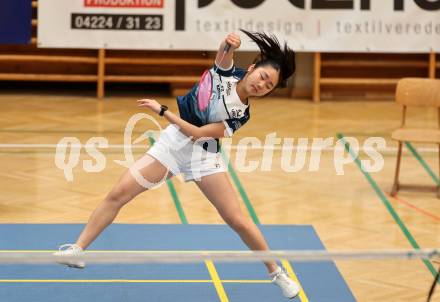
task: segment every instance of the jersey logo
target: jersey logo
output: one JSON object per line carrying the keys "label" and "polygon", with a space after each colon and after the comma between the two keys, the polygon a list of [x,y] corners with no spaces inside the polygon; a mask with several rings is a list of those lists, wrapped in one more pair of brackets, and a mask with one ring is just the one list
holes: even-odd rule
{"label": "jersey logo", "polygon": [[223,85],[219,84],[216,85],[216,90],[219,96],[224,92],[224,88]]}
{"label": "jersey logo", "polygon": [[232,85],[231,82],[227,82],[227,86],[226,93],[227,96],[230,96],[231,92]]}
{"label": "jersey logo", "polygon": [[231,112],[231,114],[233,118],[237,118],[241,116],[243,112],[242,111],[241,109],[232,109]]}

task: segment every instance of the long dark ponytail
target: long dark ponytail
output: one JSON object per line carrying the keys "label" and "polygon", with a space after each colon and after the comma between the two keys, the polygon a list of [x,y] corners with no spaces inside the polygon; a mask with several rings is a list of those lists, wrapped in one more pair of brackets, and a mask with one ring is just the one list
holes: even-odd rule
{"label": "long dark ponytail", "polygon": [[295,57],[295,53],[292,49],[288,47],[286,41],[282,47],[276,36],[257,32],[252,33],[242,29],[240,30],[244,33],[256,43],[260,50],[260,58],[255,63],[255,67],[269,65],[279,71],[279,80],[276,87],[286,87],[288,78],[294,74],[296,68]]}

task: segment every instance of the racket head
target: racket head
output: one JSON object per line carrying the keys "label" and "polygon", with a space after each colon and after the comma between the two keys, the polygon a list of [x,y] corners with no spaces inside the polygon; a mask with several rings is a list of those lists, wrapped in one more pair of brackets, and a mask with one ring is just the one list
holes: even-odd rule
{"label": "racket head", "polygon": [[207,107],[208,108],[212,93],[212,75],[210,71],[211,70],[205,70],[200,79],[198,89],[197,96],[197,100],[198,108],[201,112],[206,111]]}

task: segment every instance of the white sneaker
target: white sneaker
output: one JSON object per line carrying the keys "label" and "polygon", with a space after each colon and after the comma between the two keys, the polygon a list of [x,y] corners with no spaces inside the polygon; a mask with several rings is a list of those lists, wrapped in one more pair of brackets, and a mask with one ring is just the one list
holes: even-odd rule
{"label": "white sneaker", "polygon": [[[59,251],[54,253],[53,255],[61,258],[57,259],[57,263],[61,264],[66,265],[69,267],[75,268],[82,269],[85,267],[85,262],[83,261],[71,259],[77,256],[80,256],[84,254],[84,252],[82,248],[75,244],[65,244],[59,247]],[[64,257],[67,259],[62,259]]]}
{"label": "white sneaker", "polygon": [[298,295],[300,290],[300,288],[298,284],[290,278],[284,270],[279,267],[274,271],[274,272],[269,275],[272,279],[272,283],[279,286],[281,288],[283,295],[287,298],[292,299]]}

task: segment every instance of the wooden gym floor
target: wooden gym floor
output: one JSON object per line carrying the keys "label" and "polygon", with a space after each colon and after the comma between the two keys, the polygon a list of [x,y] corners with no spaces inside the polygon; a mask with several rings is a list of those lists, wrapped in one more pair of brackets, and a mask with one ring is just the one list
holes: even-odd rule
{"label": "wooden gym floor", "polygon": [[[416,244],[422,248],[440,248],[440,201],[433,193],[401,191],[396,199],[389,196],[394,173],[397,144],[390,139],[390,132],[399,126],[401,112],[399,107],[391,101],[343,101],[323,102],[318,105],[308,101],[269,98],[251,101],[251,120],[234,136],[232,144],[236,145],[243,137],[258,137],[263,143],[266,135],[275,132],[279,138],[298,138],[334,137],[334,147],[342,145],[336,143],[338,134],[357,138],[361,145],[369,137],[384,137],[387,149],[381,152],[385,164],[381,171],[369,174],[370,182],[355,163],[345,164],[344,175],[337,175],[334,166],[334,150],[323,151],[318,171],[308,171],[311,150],[307,151],[305,168],[297,172],[285,172],[280,165],[280,150],[275,150],[271,171],[262,171],[261,167],[250,173],[236,171],[261,224],[277,224],[312,225],[328,250],[355,249],[411,249]],[[100,103],[95,98],[63,96],[1,94],[0,99],[0,223],[85,223],[91,212],[112,186],[124,169],[113,160],[124,160],[123,150],[115,145],[124,144],[123,134],[126,123],[133,114],[140,112],[134,98],[109,98]],[[358,301],[424,301],[433,279],[429,266],[421,261],[340,261],[335,263]],[[82,167],[82,160],[93,159],[82,149],[79,163],[73,170],[73,182],[68,182],[55,164],[55,145],[65,136],[76,137],[84,144],[93,136],[107,138],[111,147],[103,150],[107,163],[106,168],[100,173],[86,173]],[[120,223],[165,224],[178,224],[180,219],[166,185],[141,195],[123,209],[116,221]],[[184,183],[177,178],[173,182],[190,224],[223,224],[218,214],[192,183]],[[435,180],[426,171],[418,159],[406,149],[402,160],[401,182],[433,185]],[[409,110],[410,124],[436,127],[436,115],[433,110]],[[438,175],[438,157],[435,146],[415,145],[424,161]],[[261,160],[262,148],[247,151],[246,160]],[[136,126],[133,140],[152,125],[143,122]],[[175,100],[171,98],[157,99],[177,112]],[[144,140],[135,151],[135,159],[145,152],[148,144]],[[234,165],[237,150],[233,148],[229,156]],[[165,120],[158,119],[161,125],[166,126]],[[361,151],[361,159],[369,158]],[[433,300],[440,299],[439,290]]]}

